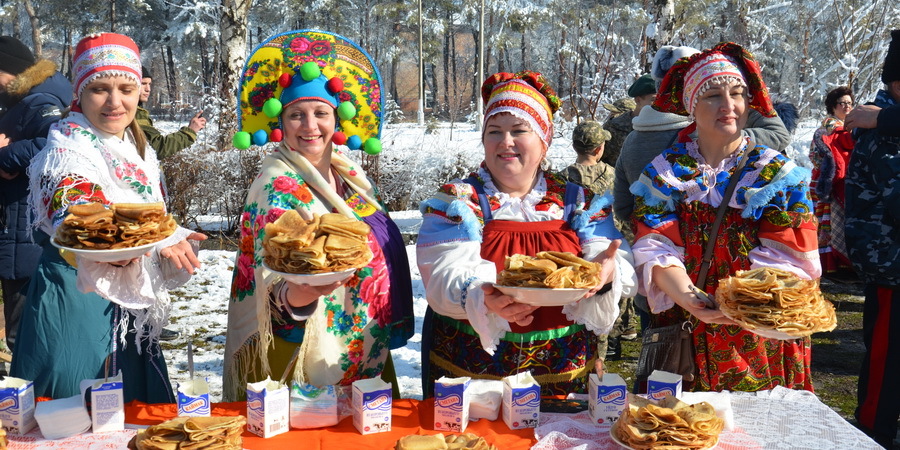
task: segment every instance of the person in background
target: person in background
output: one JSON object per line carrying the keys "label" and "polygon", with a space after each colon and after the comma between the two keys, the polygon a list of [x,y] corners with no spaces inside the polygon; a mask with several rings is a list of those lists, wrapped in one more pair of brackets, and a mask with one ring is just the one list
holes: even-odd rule
{"label": "person in background", "polygon": [[62,113],[72,100],[72,87],[68,80],[58,71],[55,63],[45,59],[36,60],[30,49],[13,36],[0,36],[0,103],[7,112],[0,117],[0,284],[2,290],[7,346],[14,351],[17,330],[28,283],[37,266],[42,247],[32,242],[29,230],[33,220],[28,207],[28,177],[26,171],[33,157],[43,148],[50,126],[61,118]]}
{"label": "person in background", "polygon": [[70,114],[52,126],[45,147],[33,160],[29,168],[29,202],[35,216],[34,240],[43,247],[42,257],[28,287],[10,372],[12,376],[33,381],[36,397],[65,398],[80,394],[80,381],[122,374],[125,401],[138,400],[149,403],[171,403],[175,400],[158,337],[168,318],[168,289],[185,283],[200,265],[191,242],[206,239],[205,235],[178,227],[170,236],[158,242],[147,254],[130,260],[105,263],[91,261],[66,250],[55,248],[50,241],[72,206],[86,204],[157,203],[163,200],[157,159],[134,119],[139,98],[141,68],[138,47],[128,36],[112,33],[97,33],[81,39],[74,50],[74,100]]}
{"label": "person in background", "polygon": [[[405,244],[373,184],[359,165],[336,146],[346,144],[352,149],[362,149],[371,154],[379,153],[383,106],[380,74],[368,54],[353,42],[325,31],[303,31],[284,32],[262,43],[246,62],[239,93],[241,107],[239,129],[253,131],[252,144],[263,145],[270,139],[279,143],[263,161],[261,171],[250,187],[242,215],[240,248],[237,255],[229,307],[224,376],[224,398],[232,401],[244,398],[247,383],[282,376],[299,347],[293,380],[318,386],[336,385],[341,397],[348,395],[352,381],[379,377],[393,383],[395,397],[399,392],[390,350],[405,346],[414,331],[412,284]],[[338,213],[371,226],[369,247],[375,257],[348,279],[323,286],[313,286],[286,281],[263,265],[265,227],[289,210],[295,210],[308,220],[325,213]],[[252,137],[245,131],[235,136],[236,148],[248,148]],[[279,70],[257,70],[277,63]]]}
{"label": "person in background", "polygon": [[[810,374],[810,338],[780,340],[764,338],[738,326],[693,291],[694,287],[713,295],[720,280],[740,270],[769,266],[787,270],[804,279],[816,279],[822,274],[815,246],[816,223],[808,190],[809,172],[775,150],[759,144],[742,132],[752,109],[777,119],[758,65],[751,54],[735,43],[722,43],[710,49],[679,60],[666,73],[653,106],[659,110],[691,117],[697,137],[676,143],[653,159],[630,189],[635,195],[636,240],[633,250],[642,293],[647,296],[654,326],[667,326],[690,319],[698,373],[690,389],[706,391],[754,391],[770,389],[778,385],[794,389],[813,390]],[[704,285],[693,287],[698,278],[709,229],[723,200],[728,202],[721,229],[716,239],[708,276]],[[742,161],[746,161],[731,199],[722,199],[731,176]]]}
{"label": "person in background", "polygon": [[844,127],[844,120],[854,105],[854,96],[850,87],[840,86],[827,93],[825,100],[827,116],[822,122],[822,126],[815,131],[810,147],[809,156],[813,166],[811,189],[815,210],[819,223],[818,237],[820,258],[825,275],[843,280],[855,278],[847,252],[844,230],[845,192],[844,188],[848,165],[855,143],[850,130]]}
{"label": "person in background", "polygon": [[635,100],[627,96],[614,101],[612,104],[604,103],[603,107],[611,113],[610,118],[614,118],[624,114],[631,114],[635,110],[636,106]]}
{"label": "person in background", "polygon": [[656,95],[656,86],[650,74],[644,74],[635,81],[629,88],[627,92],[628,96],[632,98],[635,105],[630,112],[621,114],[608,119],[603,127],[611,133],[611,139],[607,142],[602,161],[614,167],[621,151],[624,141],[627,136],[633,129],[632,120],[640,114],[643,107],[652,103]]}
{"label": "person in background", "polygon": [[[576,162],[559,173],[567,181],[577,184],[589,190],[595,195],[603,195],[612,190],[614,179],[614,168],[600,160],[604,152],[604,143],[610,139],[610,133],[602,128],[601,123],[594,121],[584,121],[575,127],[572,134],[572,145],[577,154]],[[621,354],[620,337],[624,339],[635,339],[637,335],[635,329],[630,324],[634,314],[634,309],[631,298],[622,298],[619,304],[620,313],[612,330],[608,335],[598,335],[598,358],[618,358]]]}
{"label": "person in background", "polygon": [[[553,113],[560,107],[560,100],[541,74],[527,71],[515,74],[498,72],[487,79],[481,88],[485,109],[483,133],[484,160],[478,169],[464,180],[455,180],[441,187],[436,195],[419,205],[424,218],[417,241],[417,259],[429,304],[422,331],[423,391],[426,397],[433,395],[433,382],[443,376],[497,379],[530,370],[545,395],[585,392],[587,376],[597,365],[597,335],[608,333],[617,317],[619,298],[631,295],[635,284],[627,244],[619,249],[621,235],[612,222],[609,196],[599,196],[550,172],[545,158],[553,133]],[[601,263],[601,283],[576,302],[563,306],[534,306],[519,302],[493,287],[507,257],[517,254],[533,256],[544,250],[567,252]]]}
{"label": "person in background", "polygon": [[863,315],[863,339],[866,350],[858,381],[858,404],[855,415],[861,429],[885,448],[897,448],[895,439],[900,411],[900,387],[895,383],[900,377],[900,335],[897,331],[900,324],[900,290],[900,30],[893,30],[881,77],[886,86],[877,92],[873,104],[850,111],[844,125],[857,128],[859,136],[850,159],[845,187],[846,201],[846,240],[850,258],[858,274],[865,283],[865,299]]}
{"label": "person in background", "polygon": [[148,110],[143,107],[149,99],[152,88],[152,76],[150,70],[142,66],[141,93],[137,116],[137,120],[147,138],[149,145],[155,149],[160,161],[189,147],[196,141],[198,134],[206,125],[207,121],[202,115],[203,111],[199,111],[191,119],[188,125],[175,132],[165,135],[155,128]]}
{"label": "person in background", "polygon": [[587,120],[577,125],[572,131],[572,145],[577,155],[574,163],[559,173],[565,179],[589,190],[596,195],[603,195],[612,188],[613,178],[613,168],[601,160],[604,150],[604,145],[610,138],[610,133],[604,129],[599,122]]}

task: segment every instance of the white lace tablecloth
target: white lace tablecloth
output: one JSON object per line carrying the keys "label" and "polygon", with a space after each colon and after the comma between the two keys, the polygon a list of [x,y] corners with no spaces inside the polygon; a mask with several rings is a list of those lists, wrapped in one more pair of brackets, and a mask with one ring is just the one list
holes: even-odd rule
{"label": "white lace tablecloth", "polygon": [[[735,392],[730,393],[734,419],[734,430],[722,432],[716,449],[882,449],[879,445],[853,426],[824,404],[812,393],[777,387],[773,390],[753,393]],[[609,427],[594,426],[585,411],[577,414],[542,413],[540,425],[534,430],[538,441],[531,450],[549,450],[576,449],[581,450],[622,448],[609,436]]]}

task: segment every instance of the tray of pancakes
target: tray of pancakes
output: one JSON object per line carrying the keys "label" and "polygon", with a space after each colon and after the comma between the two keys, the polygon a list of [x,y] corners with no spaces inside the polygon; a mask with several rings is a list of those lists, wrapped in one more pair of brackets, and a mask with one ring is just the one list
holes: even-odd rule
{"label": "tray of pancakes", "polygon": [[836,315],[834,307],[821,293],[818,280],[805,280],[788,271],[769,267],[736,272],[734,276],[721,280],[715,294],[716,301],[723,314],[748,330],[763,337],[786,340],[808,336],[814,333],[830,331],[836,327]]}
{"label": "tray of pancakes", "polygon": [[716,415],[716,411],[709,403],[703,402],[690,405],[672,396],[668,395],[657,403],[645,398],[628,394],[629,405],[610,429],[610,434],[613,440],[624,448],[635,449],[674,448],[681,449],[711,449],[717,444],[719,435],[724,427],[724,421]]}
{"label": "tray of pancakes", "polygon": [[504,268],[498,275],[495,288],[521,302],[537,306],[560,306],[579,300],[589,291],[600,283],[600,264],[588,261],[568,252],[544,251],[532,256],[518,254],[506,257]]}
{"label": "tray of pancakes", "polygon": [[348,279],[358,269],[367,265],[373,256],[368,244],[369,227],[366,223],[335,213],[317,215],[311,220],[304,220],[296,210],[288,210],[276,220],[266,225],[263,246],[265,251],[264,264],[266,268],[293,283],[317,286],[330,284]]}
{"label": "tray of pancakes", "polygon": [[142,256],[148,252],[160,241],[173,234],[178,227],[171,214],[166,214],[164,202],[154,203],[120,203],[112,204],[107,207],[100,203],[92,203],[73,205],[68,208],[66,217],[57,229],[51,242],[55,246],[95,262],[111,262],[128,260]]}
{"label": "tray of pancakes", "polygon": [[182,416],[147,428],[138,432],[136,436],[128,443],[128,449],[135,450],[192,449],[231,449],[238,450],[242,449],[242,434],[246,421],[245,416],[211,417],[186,417]]}

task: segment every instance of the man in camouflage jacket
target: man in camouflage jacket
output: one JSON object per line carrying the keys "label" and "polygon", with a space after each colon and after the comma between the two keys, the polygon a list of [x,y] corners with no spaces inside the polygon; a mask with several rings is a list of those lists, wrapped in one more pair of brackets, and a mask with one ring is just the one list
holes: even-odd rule
{"label": "man in camouflage jacket", "polygon": [[197,140],[197,134],[206,126],[206,119],[202,117],[202,111],[198,112],[190,121],[188,125],[183,127],[176,132],[165,135],[155,128],[147,110],[142,107],[150,96],[152,85],[152,76],[148,69],[143,68],[140,101],[135,118],[147,138],[148,143],[156,150],[158,158],[161,160],[191,146]]}
{"label": "man in camouflage jacket", "polygon": [[862,429],[885,448],[898,448],[895,439],[900,408],[900,385],[896,384],[900,376],[900,119],[897,112],[900,107],[900,30],[894,30],[881,77],[888,89],[878,91],[873,106],[865,106],[870,110],[880,107],[875,128],[861,129],[872,124],[857,121],[856,117],[848,115],[847,123],[857,127],[858,139],[849,164],[846,185],[846,240],[850,258],[858,274],[866,282],[863,324],[863,335],[866,351],[858,382],[858,405],[855,415]]}

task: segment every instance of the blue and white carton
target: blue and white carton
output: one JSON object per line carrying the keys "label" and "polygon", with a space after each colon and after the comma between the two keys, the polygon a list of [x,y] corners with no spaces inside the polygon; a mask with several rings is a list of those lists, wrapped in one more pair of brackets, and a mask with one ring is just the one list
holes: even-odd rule
{"label": "blue and white carton", "polygon": [[672,373],[659,370],[654,370],[648,378],[647,385],[647,395],[649,399],[656,401],[663,399],[667,395],[671,395],[677,398],[682,397],[682,376],[677,374]]}
{"label": "blue and white carton", "polygon": [[606,373],[601,377],[595,373],[591,373],[589,377],[588,396],[588,408],[591,419],[597,424],[606,426],[610,426],[619,419],[621,414],[627,405],[627,386],[624,380],[620,375],[613,373]]}
{"label": "blue and white carton", "polygon": [[94,380],[90,387],[92,429],[94,433],[118,431],[124,430],[125,413],[124,408],[124,395],[122,374],[120,370],[115,377]]}
{"label": "blue and white carton", "polygon": [[4,429],[11,434],[24,435],[36,426],[35,413],[35,403],[33,382],[13,377],[4,377],[0,382],[0,420]]}
{"label": "blue and white carton", "polygon": [[523,372],[518,374],[505,377],[504,382],[502,402],[502,417],[509,429],[537,428],[540,416],[540,386],[529,372]]}
{"label": "blue and white carton", "polygon": [[269,438],[289,431],[290,397],[290,392],[287,386],[282,384],[267,377],[265,380],[255,383],[248,383],[246,391],[247,395],[247,430],[263,438]]}
{"label": "blue and white carton", "polygon": [[469,420],[470,397],[467,392],[471,381],[471,377],[464,377],[452,378],[442,377],[435,382],[434,391],[434,429],[460,433],[466,430]]}
{"label": "blue and white carton", "polygon": [[327,385],[321,388],[308,384],[300,384],[295,381],[292,386],[290,397],[290,427],[296,429],[302,429],[319,428],[337,425],[340,420],[338,409],[338,397],[335,385]]}
{"label": "blue and white carton", "polygon": [[177,404],[178,416],[203,417],[209,417],[211,414],[211,406],[209,396],[209,389],[208,380],[203,377],[197,377],[184,383],[179,383],[177,391]]}
{"label": "blue and white carton", "polygon": [[378,378],[359,380],[352,383],[352,401],[353,423],[357,430],[363,435],[390,431],[392,423],[392,385]]}

